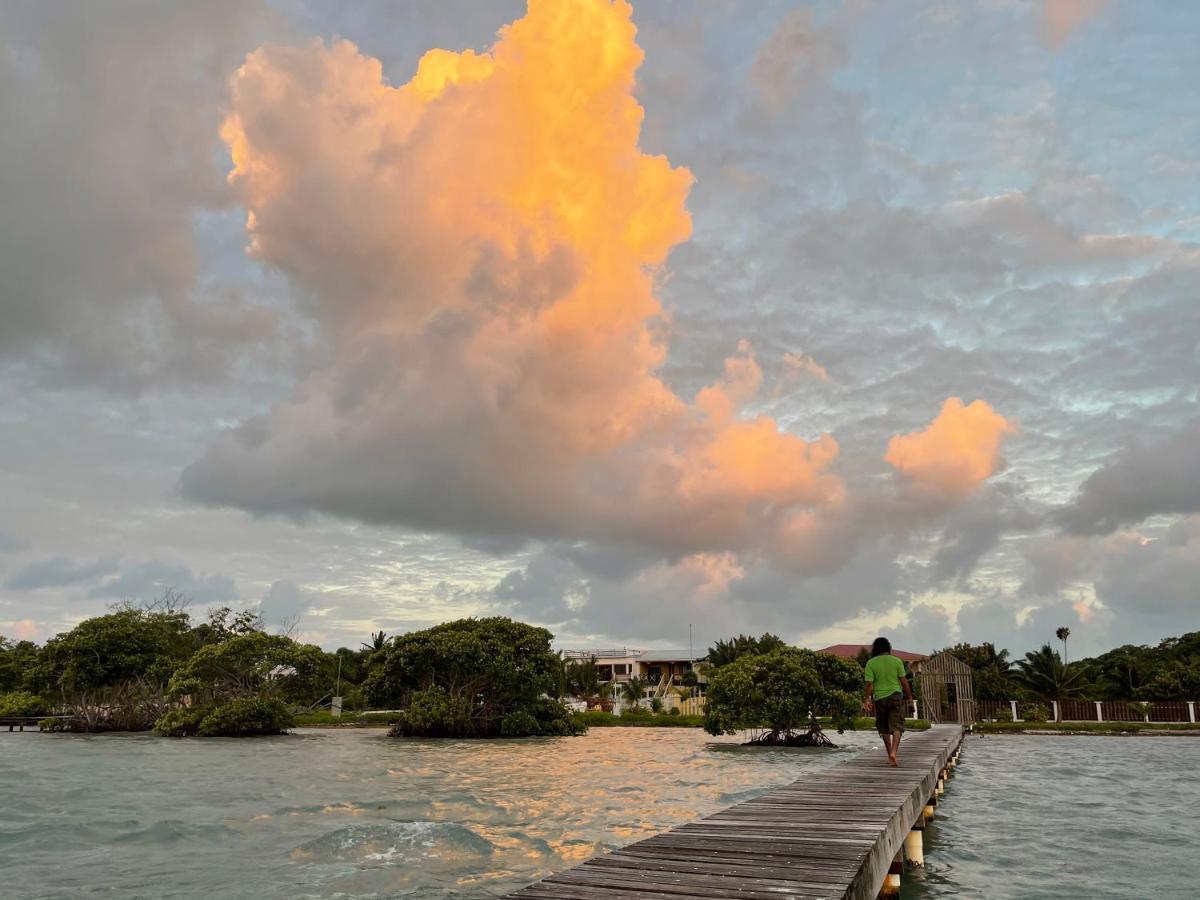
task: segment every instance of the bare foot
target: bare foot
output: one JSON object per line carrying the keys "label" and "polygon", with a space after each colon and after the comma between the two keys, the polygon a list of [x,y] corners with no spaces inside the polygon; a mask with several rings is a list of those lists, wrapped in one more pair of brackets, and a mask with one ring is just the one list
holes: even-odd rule
{"label": "bare foot", "polygon": [[894,767],[898,767],[898,762],[896,756],[892,754],[888,754],[889,764]]}

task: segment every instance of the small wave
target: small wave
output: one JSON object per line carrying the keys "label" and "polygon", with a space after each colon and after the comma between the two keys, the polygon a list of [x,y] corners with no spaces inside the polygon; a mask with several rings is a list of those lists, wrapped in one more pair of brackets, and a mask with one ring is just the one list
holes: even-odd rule
{"label": "small wave", "polygon": [[141,845],[167,845],[185,842],[203,841],[227,836],[235,833],[224,825],[187,823],[179,820],[163,820],[147,826],[116,835],[111,839],[113,843]]}
{"label": "small wave", "polygon": [[294,849],[291,854],[294,859],[321,863],[348,862],[371,866],[401,863],[439,861],[444,863],[457,864],[482,859],[490,855],[494,849],[492,843],[465,827],[457,824],[426,821],[408,821],[383,824],[350,825],[325,834]]}

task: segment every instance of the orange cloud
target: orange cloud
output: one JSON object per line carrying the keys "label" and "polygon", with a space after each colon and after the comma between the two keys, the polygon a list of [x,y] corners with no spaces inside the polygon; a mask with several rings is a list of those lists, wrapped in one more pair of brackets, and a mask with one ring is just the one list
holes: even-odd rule
{"label": "orange cloud", "polygon": [[247,208],[248,253],[289,276],[311,303],[331,348],[331,362],[264,418],[225,435],[182,478],[185,492],[202,500],[273,512],[311,511],[446,530],[635,539],[680,554],[750,546],[787,510],[819,507],[842,490],[828,470],[839,449],[828,435],[810,443],[750,409],[764,378],[747,343],[726,361],[724,376],[687,403],[657,375],[666,357],[654,280],[671,247],[691,236],[685,204],[693,176],[638,147],[643,111],[633,93],[635,73],[642,60],[628,2],[531,0],[526,16],[503,28],[489,53],[428,51],[410,82],[395,87],[384,80],[381,64],[346,41],[257,49],[232,78],[232,107],[221,131],[234,161],[229,180]]}
{"label": "orange cloud", "polygon": [[884,459],[913,484],[948,498],[964,498],[996,472],[1001,464],[1000,450],[1003,438],[1016,433],[1017,428],[981,399],[965,406],[960,398],[952,397],[946,400],[940,413],[924,431],[891,437]]}
{"label": "orange cloud", "polygon": [[1043,0],[1041,16],[1041,29],[1044,42],[1052,49],[1057,49],[1064,45],[1074,31],[1087,21],[1101,12],[1107,4],[1109,0]]}

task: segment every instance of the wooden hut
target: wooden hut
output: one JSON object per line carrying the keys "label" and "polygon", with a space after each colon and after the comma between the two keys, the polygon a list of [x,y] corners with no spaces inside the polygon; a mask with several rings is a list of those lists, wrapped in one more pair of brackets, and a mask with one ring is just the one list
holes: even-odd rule
{"label": "wooden hut", "polygon": [[969,724],[976,721],[976,705],[973,693],[972,670],[968,665],[949,652],[943,651],[925,659],[911,662],[911,669],[919,684],[920,713],[922,717],[934,723],[955,722],[961,724]]}

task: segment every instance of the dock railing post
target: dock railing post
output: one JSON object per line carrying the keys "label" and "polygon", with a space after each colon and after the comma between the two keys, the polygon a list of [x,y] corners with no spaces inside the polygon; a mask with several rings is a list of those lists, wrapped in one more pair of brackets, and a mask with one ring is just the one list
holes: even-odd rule
{"label": "dock railing post", "polygon": [[1095,701],[1096,712],[1097,718],[1097,722],[1103,722],[1102,710],[1102,706],[1101,701]]}
{"label": "dock railing post", "polygon": [[1057,700],[1052,701],[1053,713],[1053,721],[1057,722],[1061,722],[1059,710],[1059,705]]}
{"label": "dock railing post", "polygon": [[1015,722],[1021,721],[1018,717],[1017,701],[1013,700],[1009,702],[1011,706],[1012,721]]}
{"label": "dock railing post", "polygon": [[1187,706],[1188,704],[1189,720],[1192,724],[1196,722],[1195,701],[1188,701]]}

